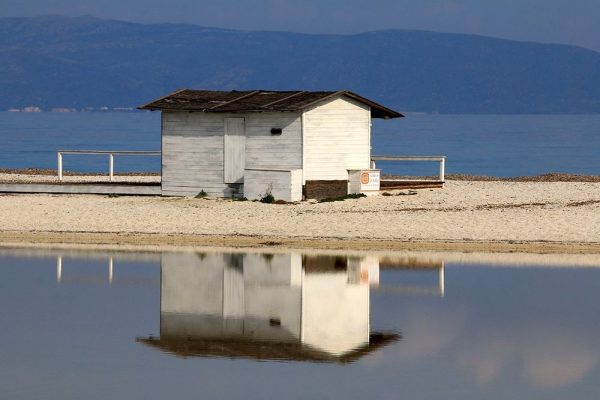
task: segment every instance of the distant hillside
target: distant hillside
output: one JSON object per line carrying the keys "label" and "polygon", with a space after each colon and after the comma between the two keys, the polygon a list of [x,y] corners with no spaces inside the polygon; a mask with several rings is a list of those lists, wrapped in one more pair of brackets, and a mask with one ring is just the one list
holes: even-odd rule
{"label": "distant hillside", "polygon": [[248,32],[170,24],[146,25],[84,17],[76,18],[47,16],[31,18],[0,18],[0,110],[33,105],[48,109],[55,107],[124,107],[135,106],[182,87],[224,89],[349,89],[403,111],[434,111],[446,113],[600,113],[600,53],[572,46],[509,41],[480,36],[401,30],[371,32],[354,35],[312,35],[278,32]]}

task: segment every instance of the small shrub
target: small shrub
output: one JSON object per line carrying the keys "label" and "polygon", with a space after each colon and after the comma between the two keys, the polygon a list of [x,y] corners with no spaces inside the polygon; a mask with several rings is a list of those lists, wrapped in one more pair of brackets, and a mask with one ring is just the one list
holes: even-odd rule
{"label": "small shrub", "polygon": [[393,194],[389,192],[386,192],[382,193],[382,196],[393,196]]}
{"label": "small shrub", "polygon": [[353,194],[349,194],[345,196],[342,196],[346,199],[355,199],[367,197],[367,195],[363,193],[355,193]]}
{"label": "small shrub", "polygon": [[270,193],[266,193],[264,196],[260,197],[259,201],[262,203],[264,203],[271,204],[275,202],[275,200],[274,196]]}
{"label": "small shrub", "polygon": [[262,203],[264,203],[271,204],[275,202],[275,199],[273,195],[272,194],[272,185],[269,185],[264,195],[260,197],[259,201]]}
{"label": "small shrub", "polygon": [[120,195],[115,193],[108,194],[108,197],[111,198],[116,198],[120,197]]}
{"label": "small shrub", "polygon": [[356,193],[354,194],[347,194],[347,195],[334,198],[328,198],[322,199],[318,202],[322,203],[326,202],[343,201],[347,199],[356,199],[364,197],[368,197],[363,193]]}
{"label": "small shrub", "polygon": [[245,197],[238,197],[240,198],[235,198],[232,200],[237,201],[247,201],[249,200]]}
{"label": "small shrub", "polygon": [[202,189],[195,197],[196,198],[205,198],[207,197],[207,193]]}

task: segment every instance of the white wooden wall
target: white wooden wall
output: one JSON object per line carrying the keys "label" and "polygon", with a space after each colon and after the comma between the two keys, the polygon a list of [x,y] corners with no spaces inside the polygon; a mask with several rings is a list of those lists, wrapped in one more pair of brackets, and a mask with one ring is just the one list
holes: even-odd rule
{"label": "white wooden wall", "polygon": [[351,284],[347,271],[336,273],[303,273],[302,309],[302,343],[332,354],[341,355],[368,343],[370,328],[370,289],[368,283]]}
{"label": "white wooden wall", "polygon": [[[213,196],[231,197],[232,193],[230,186],[224,182],[224,118],[244,118],[246,137],[246,168],[268,168],[299,169],[302,165],[302,127],[300,113],[252,113],[246,114],[216,113],[162,112],[162,190],[164,195],[196,195],[202,190]],[[271,128],[283,128],[283,135],[270,135]]]}
{"label": "white wooden wall", "polygon": [[[238,338],[280,340],[298,342],[300,335],[301,313],[301,287],[302,263],[300,254],[275,254],[267,258],[261,254],[236,254],[243,258],[243,268],[231,268],[227,259],[231,255],[214,253],[202,255],[191,253],[166,253],[162,255],[161,270],[161,335],[172,337],[213,338],[233,337]],[[271,318],[280,319],[281,326],[273,326],[269,323]]]}
{"label": "white wooden wall", "polygon": [[337,180],[348,179],[347,169],[368,169],[370,165],[370,128],[371,120],[369,107],[344,97],[340,97],[306,111],[303,117],[304,143],[304,181],[309,180]]}
{"label": "white wooden wall", "polygon": [[301,169],[291,170],[245,169],[244,196],[251,200],[259,199],[265,195],[269,189],[276,200],[282,200],[290,202],[302,200],[302,173]]}
{"label": "white wooden wall", "polygon": [[224,142],[224,179],[225,183],[243,183],[245,164],[246,143],[245,124],[244,118],[224,118],[225,131]]}

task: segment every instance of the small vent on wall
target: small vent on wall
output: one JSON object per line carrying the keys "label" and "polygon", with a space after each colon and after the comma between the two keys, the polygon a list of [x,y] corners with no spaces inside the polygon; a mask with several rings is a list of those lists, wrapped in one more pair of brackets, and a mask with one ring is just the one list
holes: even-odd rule
{"label": "small vent on wall", "polygon": [[282,128],[272,128],[270,132],[271,132],[272,135],[281,135],[282,133]]}

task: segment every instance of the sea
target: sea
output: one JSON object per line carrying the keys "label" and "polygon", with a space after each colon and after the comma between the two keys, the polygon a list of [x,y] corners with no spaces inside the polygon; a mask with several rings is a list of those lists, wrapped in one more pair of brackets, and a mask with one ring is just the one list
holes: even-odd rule
{"label": "sea", "polygon": [[0,327],[0,397],[8,399],[232,399],[255,400],[274,399],[432,399],[492,400],[509,399],[598,399],[600,376],[600,261],[547,255],[522,260],[514,255],[474,255],[335,253],[314,251],[288,253],[263,247],[260,253],[213,251],[152,253],[40,248],[8,249],[0,248]]}
{"label": "sea", "polygon": [[[445,115],[409,114],[404,118],[389,120],[374,120],[372,131],[372,155],[416,155],[447,156],[446,173],[453,173],[507,177],[536,175],[553,172],[600,175],[600,115]],[[160,150],[160,115],[155,112],[122,112],[36,113],[0,112],[0,168],[35,168],[54,169],[57,165],[57,150]],[[385,174],[430,175],[438,173],[437,162],[381,162],[377,165]],[[83,172],[108,172],[108,158],[104,155],[65,155],[64,169]],[[120,156],[115,159],[115,172],[160,172],[160,159],[156,157]]]}

